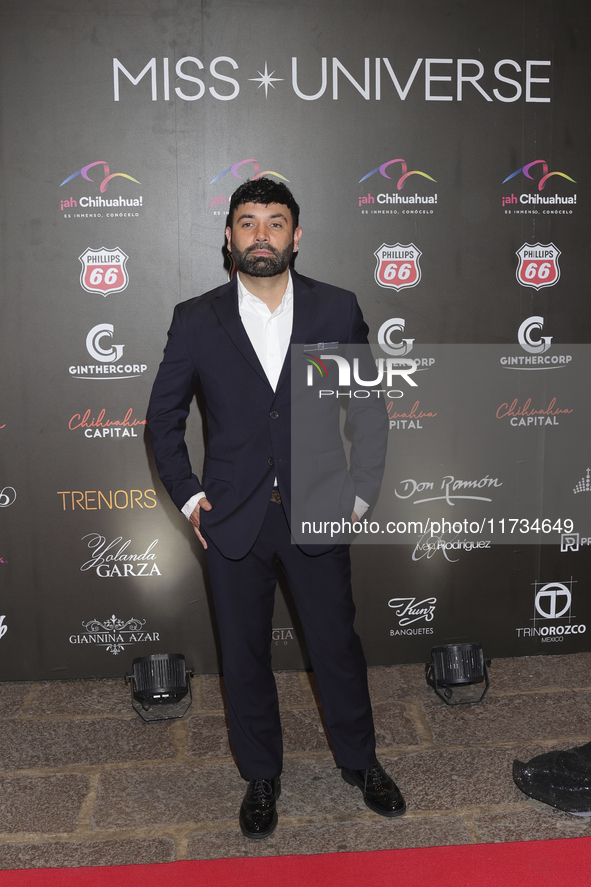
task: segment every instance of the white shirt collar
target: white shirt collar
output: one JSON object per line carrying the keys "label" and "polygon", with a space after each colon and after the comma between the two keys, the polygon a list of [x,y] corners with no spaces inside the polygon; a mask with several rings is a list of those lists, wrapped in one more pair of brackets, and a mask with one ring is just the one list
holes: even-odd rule
{"label": "white shirt collar", "polygon": [[[249,291],[242,281],[239,272],[237,272],[237,283],[238,289],[239,311],[245,306],[245,302],[258,309],[263,308],[270,312],[267,306],[264,302]],[[285,291],[280,304],[270,316],[275,316],[290,307],[293,297],[293,283],[291,270],[288,275],[288,279]]]}

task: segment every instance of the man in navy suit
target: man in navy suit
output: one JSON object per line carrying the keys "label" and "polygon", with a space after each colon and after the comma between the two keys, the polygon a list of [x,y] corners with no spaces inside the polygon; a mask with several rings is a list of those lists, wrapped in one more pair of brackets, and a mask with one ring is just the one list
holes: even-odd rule
{"label": "man in navy suit", "polygon": [[[286,185],[264,178],[243,183],[232,196],[226,230],[227,246],[238,272],[230,283],[176,306],[163,361],[155,381],[148,411],[148,424],[159,475],[174,502],[190,521],[206,553],[220,637],[232,747],[241,773],[250,782],[238,818],[243,835],[250,838],[267,838],[277,825],[276,802],[281,790],[282,740],[276,688],[271,666],[271,637],[277,561],[282,565],[302,623],[334,755],[346,782],[361,789],[367,807],[384,816],[404,814],[405,802],[396,786],[377,761],[366,665],[359,638],[353,628],[355,611],[351,592],[349,547],[341,544],[293,545],[291,531],[291,427],[290,344],[307,344],[307,351],[324,348],[323,343],[367,344],[367,329],[354,294],[301,276],[290,267],[301,237],[298,206]],[[388,429],[386,411],[350,398],[349,418],[354,428],[351,466],[336,473],[339,503],[349,519],[357,520],[377,498],[384,465]],[[205,397],[208,444],[201,482],[193,472],[184,438],[185,422],[197,384]]]}

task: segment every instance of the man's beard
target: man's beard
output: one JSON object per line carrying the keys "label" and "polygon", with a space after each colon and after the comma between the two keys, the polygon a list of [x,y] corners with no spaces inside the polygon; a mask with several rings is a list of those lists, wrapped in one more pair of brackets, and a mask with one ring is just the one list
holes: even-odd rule
{"label": "man's beard", "polygon": [[[235,246],[232,247],[231,254],[235,265],[238,270],[253,277],[270,277],[280,275],[287,269],[294,254],[293,244],[289,245],[285,250],[279,251],[267,243],[252,246],[243,251],[238,250]],[[273,256],[252,255],[253,252],[260,249],[265,249],[272,252]]]}

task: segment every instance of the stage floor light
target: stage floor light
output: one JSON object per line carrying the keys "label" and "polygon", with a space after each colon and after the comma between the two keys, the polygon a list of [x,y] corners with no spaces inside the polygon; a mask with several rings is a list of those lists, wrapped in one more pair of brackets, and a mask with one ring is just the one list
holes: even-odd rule
{"label": "stage floor light", "polygon": [[[126,675],[126,682],[131,684],[131,704],[135,711],[147,722],[182,718],[193,702],[190,678],[194,673],[186,667],[184,654],[164,654],[153,654],[134,659],[132,665],[132,675]],[[151,713],[154,705],[159,713],[163,706],[169,707],[166,714]],[[189,700],[185,699],[188,692]]]}
{"label": "stage floor light", "polygon": [[[491,660],[485,660],[482,645],[478,643],[463,643],[433,647],[431,651],[431,661],[426,664],[426,681],[434,689],[436,694],[448,705],[481,703],[489,687],[488,666]],[[475,698],[474,693],[468,694],[462,693],[460,697],[452,698],[454,690],[465,686],[484,682],[485,686],[480,696]]]}

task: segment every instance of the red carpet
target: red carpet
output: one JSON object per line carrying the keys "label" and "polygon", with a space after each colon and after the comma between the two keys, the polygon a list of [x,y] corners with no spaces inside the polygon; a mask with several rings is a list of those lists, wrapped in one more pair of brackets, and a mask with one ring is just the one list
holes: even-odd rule
{"label": "red carpet", "polygon": [[591,882],[591,837],[558,840],[400,850],[316,855],[175,862],[170,864],[58,869],[35,869],[0,871],[0,887],[139,887],[259,887],[261,880],[276,887],[312,887],[316,885],[337,885],[341,887],[361,887],[371,884],[402,887],[532,887],[588,887]]}

